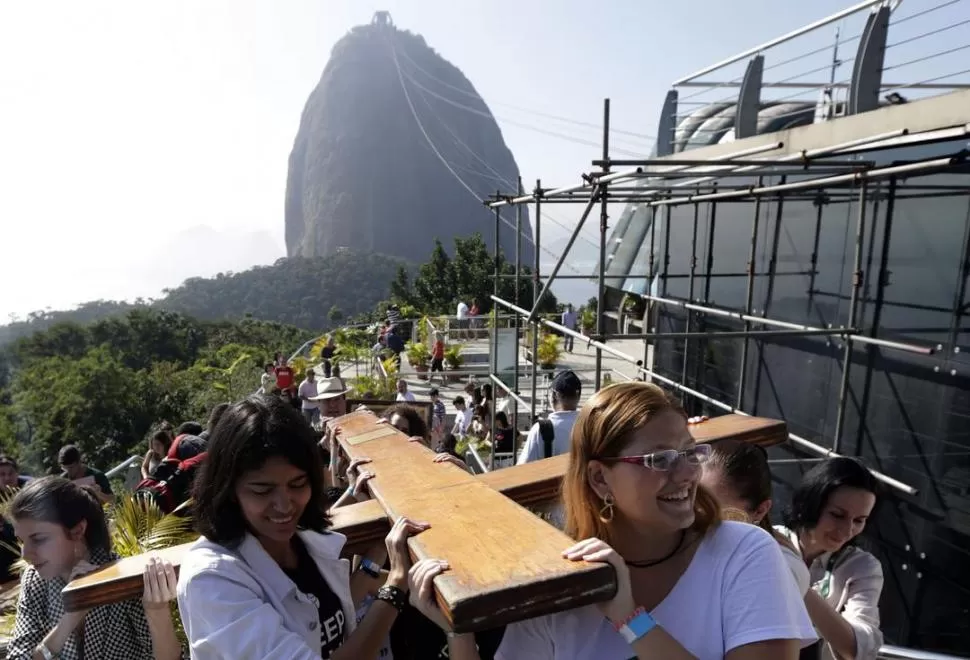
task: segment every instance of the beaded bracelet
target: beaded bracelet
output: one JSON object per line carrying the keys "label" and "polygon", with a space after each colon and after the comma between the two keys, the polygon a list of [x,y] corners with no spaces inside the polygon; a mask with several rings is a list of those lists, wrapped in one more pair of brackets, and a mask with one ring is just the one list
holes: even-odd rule
{"label": "beaded bracelet", "polygon": [[399,612],[403,611],[407,603],[407,596],[404,591],[396,587],[388,585],[381,586],[376,595],[376,600],[383,601],[394,607]]}

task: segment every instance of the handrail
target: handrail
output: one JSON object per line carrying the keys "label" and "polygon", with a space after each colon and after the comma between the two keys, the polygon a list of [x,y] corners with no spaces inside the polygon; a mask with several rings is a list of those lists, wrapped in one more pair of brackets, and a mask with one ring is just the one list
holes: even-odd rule
{"label": "handrail", "polygon": [[807,25],[755,47],[742,52],[677,80],[673,83],[675,87],[691,81],[697,78],[760,53],[768,49],[808,33],[878,4],[885,2],[885,0],[865,0],[858,4]]}
{"label": "handrail", "polygon": [[479,472],[475,473],[482,474],[489,472],[489,470],[475,448],[469,447],[466,451],[466,463],[469,456],[473,457],[471,462],[475,464],[473,468],[478,468]]}
{"label": "handrail", "polygon": [[969,660],[964,656],[958,656],[927,651],[890,645],[883,645],[880,649],[878,656],[878,660]]}
{"label": "handrail", "polygon": [[107,471],[105,474],[106,477],[111,478],[124,471],[136,462],[143,459],[143,456],[133,455],[121,463]]}
{"label": "handrail", "polygon": [[[657,380],[679,391],[706,402],[727,412],[750,416],[747,412],[725,403],[654,372],[642,366],[643,361],[633,357],[597,340],[588,340],[590,345],[634,365],[639,373],[652,379]],[[801,447],[824,457],[840,457],[839,453],[821,446],[789,431],[788,438]],[[869,469],[870,473],[878,480],[908,495],[914,495],[918,493],[917,489],[876,470]],[[558,324],[538,318],[537,323],[582,340],[588,339],[575,331]],[[494,302],[523,316],[527,316],[529,311],[494,295],[490,297]]]}

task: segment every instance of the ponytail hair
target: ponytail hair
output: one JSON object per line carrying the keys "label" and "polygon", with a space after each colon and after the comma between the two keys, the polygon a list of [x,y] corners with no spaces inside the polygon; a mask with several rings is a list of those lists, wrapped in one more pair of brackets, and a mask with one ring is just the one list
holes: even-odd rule
{"label": "ponytail hair", "polygon": [[[717,471],[729,486],[747,506],[747,511],[751,512],[764,502],[772,499],[772,486],[770,469],[766,451],[760,445],[733,440],[726,440],[713,443],[710,458],[704,466],[705,470]],[[773,536],[774,532],[768,514],[757,523],[760,527]]]}
{"label": "ponytail hair", "polygon": [[82,520],[86,521],[85,540],[89,552],[101,551],[106,553],[111,551],[111,540],[103,508],[92,494],[73,482],[58,476],[48,476],[31,480],[19,490],[10,503],[7,514],[11,520],[29,520],[58,524],[67,531],[76,527]]}

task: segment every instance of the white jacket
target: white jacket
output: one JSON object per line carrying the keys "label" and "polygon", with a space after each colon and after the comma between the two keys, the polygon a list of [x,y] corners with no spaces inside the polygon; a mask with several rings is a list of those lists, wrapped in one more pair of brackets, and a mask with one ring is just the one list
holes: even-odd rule
{"label": "white jacket", "polygon": [[[247,534],[239,547],[231,549],[203,538],[195,542],[181,564],[177,591],[179,611],[189,642],[191,657],[198,660],[320,660],[321,639],[318,608],[300,594],[296,586],[251,534]],[[356,619],[350,591],[350,563],[339,556],[346,539],[342,534],[301,531],[299,535],[324,579],[340,600],[344,614],[346,637],[353,631]]]}

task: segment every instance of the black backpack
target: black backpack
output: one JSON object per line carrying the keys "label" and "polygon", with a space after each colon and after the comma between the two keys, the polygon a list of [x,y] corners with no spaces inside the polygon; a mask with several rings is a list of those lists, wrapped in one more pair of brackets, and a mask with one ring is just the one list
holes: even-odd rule
{"label": "black backpack", "polygon": [[553,454],[553,443],[555,436],[554,428],[552,422],[547,419],[538,420],[539,432],[543,442],[543,458],[550,458]]}

